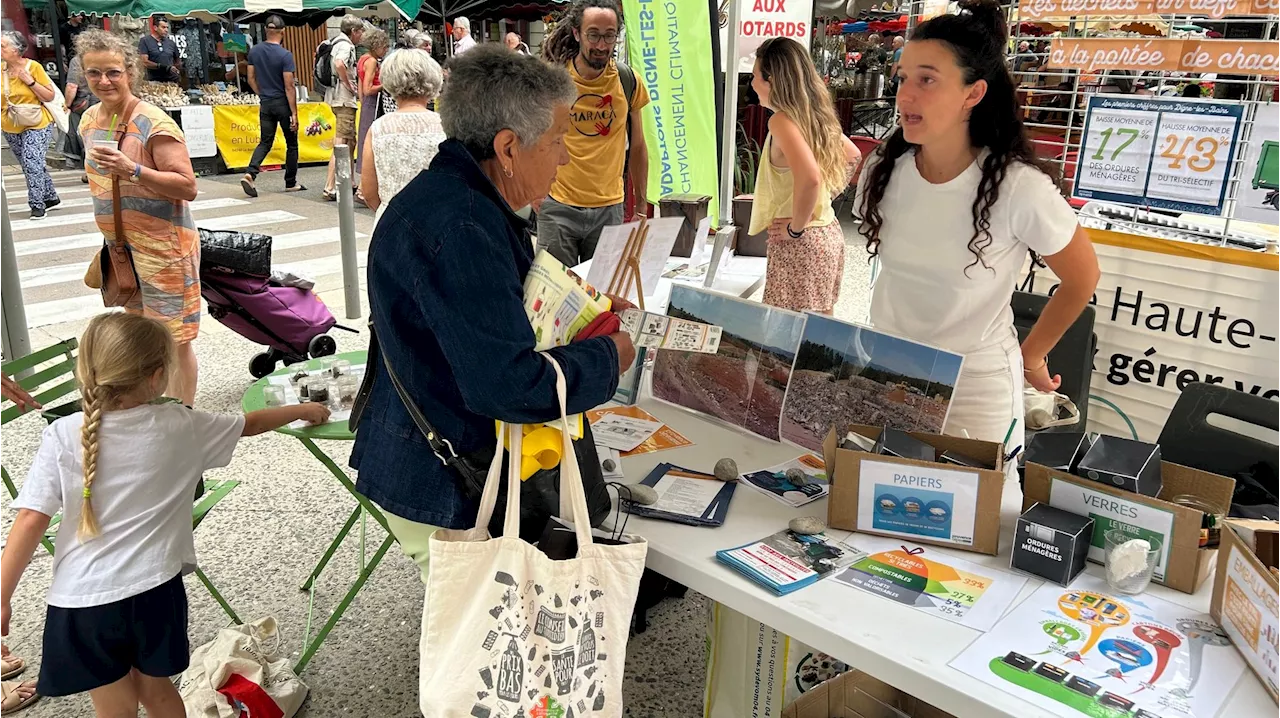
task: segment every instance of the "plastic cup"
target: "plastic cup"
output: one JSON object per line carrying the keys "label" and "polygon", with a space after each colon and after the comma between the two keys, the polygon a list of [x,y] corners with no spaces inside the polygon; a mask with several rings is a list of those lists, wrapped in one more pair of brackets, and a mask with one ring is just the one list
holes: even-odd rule
{"label": "plastic cup", "polygon": [[310,377],[307,382],[308,394],[307,401],[328,405],[332,394],[329,381],[323,377]]}
{"label": "plastic cup", "polygon": [[283,387],[274,385],[269,385],[264,388],[264,397],[266,406],[271,407],[284,406],[287,402],[286,395]]}
{"label": "plastic cup", "polygon": [[334,381],[332,396],[334,410],[352,410],[360,385],[360,381],[353,375],[343,375]]}
{"label": "plastic cup", "polygon": [[94,140],[92,147],[95,148],[101,148],[115,150],[119,150],[119,143],[115,140]]}
{"label": "plastic cup", "polygon": [[349,375],[351,370],[351,362],[344,359],[334,359],[330,367],[330,373],[333,378]]}
{"label": "plastic cup", "polygon": [[1136,559],[1131,552],[1138,547],[1126,547],[1129,543],[1139,538],[1131,533],[1118,529],[1110,529],[1104,533],[1105,545],[1105,572],[1108,585],[1115,591],[1126,594],[1138,594],[1145,590],[1152,578],[1162,547],[1160,540],[1153,537],[1143,538],[1150,545]]}

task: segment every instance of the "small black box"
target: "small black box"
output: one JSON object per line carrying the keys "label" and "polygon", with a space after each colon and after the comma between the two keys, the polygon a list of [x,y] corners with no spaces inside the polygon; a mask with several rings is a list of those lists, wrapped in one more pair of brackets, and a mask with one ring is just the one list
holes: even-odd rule
{"label": "small black box", "polygon": [[1061,433],[1041,431],[1033,434],[1028,438],[1023,456],[1025,462],[1036,463],[1057,470],[1069,473],[1073,473],[1089,447],[1086,433]]}
{"label": "small black box", "polygon": [[1161,467],[1161,453],[1158,445],[1112,436],[1103,435],[1098,437],[1080,461],[1076,473],[1080,476],[1142,495],[1156,497],[1162,488]]}
{"label": "small black box", "polygon": [[994,466],[987,462],[982,462],[954,451],[948,450],[938,455],[938,461],[942,463],[952,464],[969,468],[974,468],[988,470],[994,470]]}
{"label": "small black box", "polygon": [[1037,502],[1019,518],[1016,524],[1015,539],[1010,564],[1012,568],[1033,574],[1053,583],[1066,586],[1082,571],[1087,560],[1095,520]]}
{"label": "small black box", "polygon": [[936,452],[933,446],[918,440],[903,431],[886,427],[882,429],[881,434],[876,444],[876,453],[878,454],[928,462],[936,462]]}

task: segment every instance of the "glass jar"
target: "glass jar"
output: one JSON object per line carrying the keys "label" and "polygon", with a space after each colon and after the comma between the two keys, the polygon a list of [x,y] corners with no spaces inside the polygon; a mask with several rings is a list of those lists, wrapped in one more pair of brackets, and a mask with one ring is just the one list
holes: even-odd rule
{"label": "glass jar", "polygon": [[333,403],[331,408],[336,411],[349,411],[353,408],[360,386],[360,380],[353,375],[348,374],[338,377],[333,383]]}
{"label": "glass jar", "polygon": [[1115,591],[1126,594],[1138,594],[1145,590],[1151,580],[1162,549],[1161,541],[1154,537],[1140,537],[1121,529],[1110,529],[1105,532],[1105,572],[1108,585]]}
{"label": "glass jar", "polygon": [[329,404],[331,395],[329,380],[325,377],[321,376],[317,376],[309,379],[307,383],[308,394],[307,401],[322,404]]}
{"label": "glass jar", "polygon": [[266,407],[274,407],[283,406],[288,403],[286,393],[284,387],[277,385],[268,385],[264,387],[264,401]]}
{"label": "glass jar", "polygon": [[1175,495],[1171,500],[1172,503],[1199,511],[1203,514],[1200,530],[1199,547],[1204,548],[1219,546],[1221,534],[1221,525],[1225,517],[1222,511],[1200,497],[1190,494]]}

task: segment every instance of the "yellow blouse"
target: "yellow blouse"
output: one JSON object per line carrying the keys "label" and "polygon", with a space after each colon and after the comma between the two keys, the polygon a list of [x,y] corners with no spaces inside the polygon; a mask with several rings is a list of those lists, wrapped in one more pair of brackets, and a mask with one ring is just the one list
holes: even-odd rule
{"label": "yellow blouse", "polygon": [[[11,133],[17,133],[27,130],[36,130],[45,128],[53,121],[48,109],[42,108],[42,118],[39,124],[29,127],[19,127],[11,122],[7,110],[11,102],[16,105],[41,105],[41,101],[31,88],[21,81],[7,75],[7,64],[0,60],[0,72],[3,72],[3,90],[0,94],[0,131]],[[35,61],[27,60],[28,65],[27,69],[34,81],[46,87],[53,87],[53,83],[41,65]]]}

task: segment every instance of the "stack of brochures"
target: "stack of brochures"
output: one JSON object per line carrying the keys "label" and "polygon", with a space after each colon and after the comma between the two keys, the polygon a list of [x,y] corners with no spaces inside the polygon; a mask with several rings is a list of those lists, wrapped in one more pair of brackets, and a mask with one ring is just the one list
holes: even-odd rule
{"label": "stack of brochures", "polygon": [[756,542],[735,548],[717,551],[716,558],[780,597],[810,585],[840,569],[847,567],[864,555],[832,541],[822,534],[804,536],[786,529]]}

